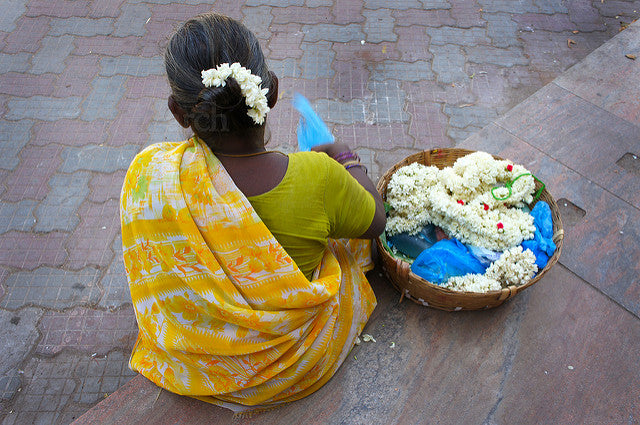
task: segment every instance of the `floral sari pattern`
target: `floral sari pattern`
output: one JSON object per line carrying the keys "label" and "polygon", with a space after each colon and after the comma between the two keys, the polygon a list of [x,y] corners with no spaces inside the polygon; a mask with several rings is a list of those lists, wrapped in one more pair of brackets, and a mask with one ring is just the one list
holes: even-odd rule
{"label": "floral sari pattern", "polygon": [[156,144],[145,149],[134,159],[127,173],[121,195],[121,220],[124,262],[139,329],[129,366],[166,390],[221,405],[269,406],[306,397],[327,382],[345,359],[376,305],[375,297],[363,273],[371,268],[370,240],[331,240],[312,282],[307,279],[261,221],[246,198],[236,187],[225,169],[207,147],[195,137],[185,142]]}

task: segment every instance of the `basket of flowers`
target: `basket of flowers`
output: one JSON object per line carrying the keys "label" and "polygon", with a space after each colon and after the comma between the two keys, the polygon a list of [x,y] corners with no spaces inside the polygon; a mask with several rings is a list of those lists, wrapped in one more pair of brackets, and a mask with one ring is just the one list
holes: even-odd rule
{"label": "basket of flowers", "polygon": [[444,148],[416,153],[397,163],[380,178],[376,188],[385,202],[388,217],[386,230],[376,241],[385,272],[401,295],[419,304],[447,311],[472,310],[496,307],[538,281],[558,260],[562,249],[563,229],[557,205],[543,183],[522,166],[484,152],[453,148]]}

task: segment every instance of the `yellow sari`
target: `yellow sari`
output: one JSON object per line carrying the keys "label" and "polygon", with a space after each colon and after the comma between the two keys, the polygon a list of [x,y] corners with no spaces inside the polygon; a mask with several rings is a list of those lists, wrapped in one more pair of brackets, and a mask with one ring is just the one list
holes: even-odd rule
{"label": "yellow sari", "polygon": [[130,360],[130,367],[167,390],[224,406],[269,406],[300,399],[314,392],[328,381],[345,359],[376,305],[375,297],[363,273],[371,269],[370,242],[361,240],[331,240],[312,282],[306,278],[265,226],[217,159],[206,146],[195,137],[185,142],[156,144],[143,150],[133,161],[127,173],[121,195],[121,220],[124,262],[139,328],[139,335]]}

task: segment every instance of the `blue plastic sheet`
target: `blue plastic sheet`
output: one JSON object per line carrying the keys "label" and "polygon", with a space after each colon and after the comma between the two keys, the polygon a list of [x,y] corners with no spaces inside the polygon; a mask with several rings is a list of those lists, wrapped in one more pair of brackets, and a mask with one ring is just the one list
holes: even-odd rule
{"label": "blue plastic sheet", "polygon": [[482,264],[486,267],[488,267],[494,262],[498,260],[502,254],[502,252],[494,251],[485,248],[469,245],[465,245],[468,249],[471,255],[475,258]]}
{"label": "blue plastic sheet", "polygon": [[536,230],[533,239],[529,240],[523,241],[522,245],[523,249],[530,249],[534,254],[536,258],[536,264],[540,270],[545,267],[549,259],[556,250],[556,246],[552,239],[553,235],[553,224],[551,212],[549,205],[543,201],[538,201],[531,212],[531,214],[534,218],[534,223]]}
{"label": "blue plastic sheet", "polygon": [[421,252],[430,247],[438,241],[435,232],[435,228],[431,223],[422,229],[417,234],[413,235],[406,233],[401,233],[387,237],[387,243],[396,249],[401,253],[411,258],[415,258],[419,256]]}
{"label": "blue plastic sheet", "polygon": [[299,93],[294,93],[293,105],[299,112],[301,116],[298,124],[297,131],[298,145],[300,151],[308,151],[315,146],[334,142],[334,138],[325,124],[322,120],[316,113],[307,99]]}
{"label": "blue plastic sheet", "polygon": [[469,251],[466,246],[456,239],[447,239],[439,241],[429,248],[423,251],[416,259],[411,266],[412,272],[425,279],[433,283],[441,284],[447,281],[450,277],[461,276],[471,273],[480,274],[484,274],[487,267],[475,258]]}

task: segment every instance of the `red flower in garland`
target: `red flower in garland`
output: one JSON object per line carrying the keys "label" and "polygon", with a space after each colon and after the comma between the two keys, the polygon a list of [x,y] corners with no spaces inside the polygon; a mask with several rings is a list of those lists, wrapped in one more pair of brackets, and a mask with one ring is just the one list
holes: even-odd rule
{"label": "red flower in garland", "polygon": [[508,171],[512,171],[513,169],[513,165],[509,164],[508,166],[507,164],[507,169]]}
{"label": "red flower in garland", "polygon": [[500,231],[501,230],[504,228],[504,225],[500,222],[497,223],[497,227]]}
{"label": "red flower in garland", "polygon": [[460,200],[459,200],[456,202],[462,205],[464,205],[464,201]]}
{"label": "red flower in garland", "polygon": [[488,205],[485,203],[483,203],[484,209],[485,211],[489,210],[489,205]]}

